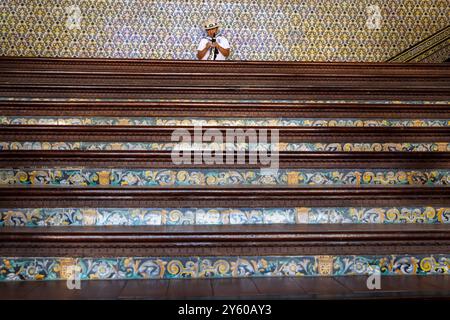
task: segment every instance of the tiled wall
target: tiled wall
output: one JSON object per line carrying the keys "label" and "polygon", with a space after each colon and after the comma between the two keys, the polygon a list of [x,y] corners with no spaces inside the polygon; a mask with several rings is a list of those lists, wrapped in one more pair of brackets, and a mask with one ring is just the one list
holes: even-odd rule
{"label": "tiled wall", "polygon": [[[196,47],[202,35],[201,24],[206,17],[213,14],[219,18],[223,26],[223,34],[229,38],[232,46],[231,59],[244,60],[354,61],[384,61],[450,24],[450,7],[447,0],[238,0],[205,1],[201,0],[38,0],[1,0],[0,5],[0,55],[19,56],[72,57],[105,57],[159,59],[194,59]],[[379,16],[376,8],[369,6],[379,6]]]}

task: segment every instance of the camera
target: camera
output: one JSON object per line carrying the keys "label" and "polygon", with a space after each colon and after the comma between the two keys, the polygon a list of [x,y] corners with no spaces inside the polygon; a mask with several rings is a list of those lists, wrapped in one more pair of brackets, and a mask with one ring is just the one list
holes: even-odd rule
{"label": "camera", "polygon": [[[215,48],[214,49],[213,53],[214,55],[213,60],[216,60],[217,56],[219,53],[219,51],[217,47]],[[216,43],[216,36],[214,33],[214,35],[211,39],[211,43]]]}

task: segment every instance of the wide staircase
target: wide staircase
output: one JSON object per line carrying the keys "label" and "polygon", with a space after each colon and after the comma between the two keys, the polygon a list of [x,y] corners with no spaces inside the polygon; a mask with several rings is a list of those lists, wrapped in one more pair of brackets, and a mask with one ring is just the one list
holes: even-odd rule
{"label": "wide staircase", "polygon": [[[0,58],[0,281],[63,280],[77,275],[83,280],[108,279],[182,279],[201,278],[368,276],[379,272],[382,276],[443,275],[450,272],[450,65],[334,63],[223,62],[56,59]],[[179,144],[171,138],[177,128],[190,135],[213,132],[225,135],[233,129],[245,138],[230,144],[216,140],[202,144]],[[279,170],[260,170],[267,165],[250,161],[255,151],[278,151]],[[196,162],[195,157],[203,150],[214,150],[217,157],[225,150],[236,160],[219,163]],[[244,135],[248,131],[280,137],[278,142],[255,142]],[[185,151],[192,163],[174,163],[172,150]]]}

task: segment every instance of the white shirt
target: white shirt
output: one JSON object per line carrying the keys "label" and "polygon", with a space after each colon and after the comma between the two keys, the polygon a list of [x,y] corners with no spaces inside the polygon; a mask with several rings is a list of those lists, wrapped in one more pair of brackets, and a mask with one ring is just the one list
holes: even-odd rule
{"label": "white shirt", "polygon": [[[216,41],[221,47],[225,49],[229,49],[230,47],[228,40],[225,37],[221,36],[216,36]],[[198,47],[198,51],[202,51],[206,46],[212,39],[209,37],[202,39]],[[214,54],[214,48],[210,48],[206,53],[202,60],[209,60],[209,59],[213,60]],[[217,55],[216,60],[226,60],[226,57],[220,51]]]}

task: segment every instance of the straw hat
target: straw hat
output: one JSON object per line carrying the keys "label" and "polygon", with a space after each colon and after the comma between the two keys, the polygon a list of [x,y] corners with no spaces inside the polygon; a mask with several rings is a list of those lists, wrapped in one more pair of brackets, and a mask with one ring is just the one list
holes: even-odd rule
{"label": "straw hat", "polygon": [[204,26],[205,30],[209,30],[211,29],[218,28],[219,26],[219,25],[216,20],[217,19],[215,19],[211,17],[204,23]]}

